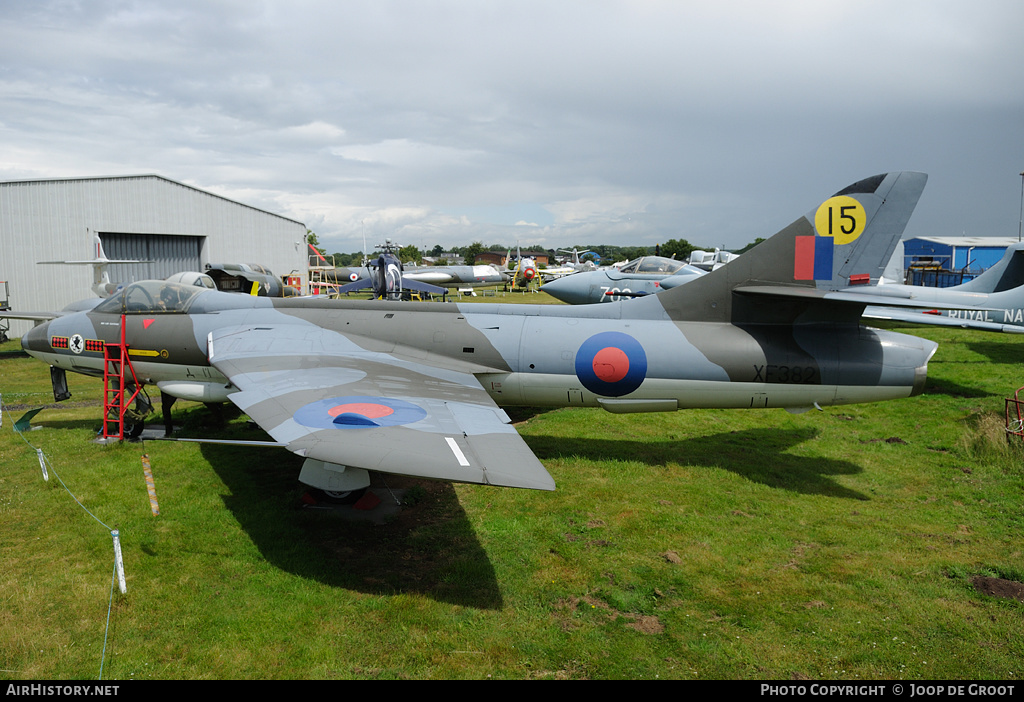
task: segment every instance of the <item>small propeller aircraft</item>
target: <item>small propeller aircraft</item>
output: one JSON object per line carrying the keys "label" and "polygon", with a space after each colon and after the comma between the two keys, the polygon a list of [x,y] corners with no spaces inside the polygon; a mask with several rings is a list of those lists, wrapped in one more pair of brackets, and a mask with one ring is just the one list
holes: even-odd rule
{"label": "small propeller aircraft", "polygon": [[65,314],[35,327],[21,339],[27,353],[58,368],[100,377],[104,371],[103,343],[124,343],[138,382],[183,399],[235,403],[280,445],[306,459],[298,478],[305,484],[335,492],[364,488],[370,470],[459,482],[551,490],[556,484],[499,407],[508,405],[593,407],[620,414],[693,408],[785,408],[796,412],[818,406],[888,400],[921,394],[936,343],[912,336],[860,326],[864,297],[834,290],[854,278],[880,276],[926,184],[924,173],[898,172],[871,177],[849,186],[727,266],[665,292],[625,302],[578,307],[545,305],[428,303],[241,296],[163,281],[136,282],[87,311]]}
{"label": "small propeller aircraft", "polygon": [[389,239],[377,247],[381,251],[375,263],[371,262],[371,269],[369,277],[359,277],[354,281],[337,288],[337,293],[345,293],[372,288],[374,299],[401,300],[405,291],[410,290],[442,295],[448,292],[446,288],[405,277],[402,263],[396,254],[398,247]]}

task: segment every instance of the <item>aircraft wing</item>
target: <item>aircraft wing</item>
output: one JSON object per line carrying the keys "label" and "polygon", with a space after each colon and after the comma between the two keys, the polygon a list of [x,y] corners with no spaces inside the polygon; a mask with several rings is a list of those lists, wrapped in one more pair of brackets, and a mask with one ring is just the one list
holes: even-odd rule
{"label": "aircraft wing", "polygon": [[555,489],[552,478],[474,376],[469,364],[460,369],[453,360],[425,357],[422,352],[403,353],[402,346],[386,353],[365,350],[373,342],[311,326],[287,324],[218,330],[209,334],[209,361],[239,389],[229,398],[279,442],[298,455],[357,468],[450,481],[547,490]]}
{"label": "aircraft wing", "polygon": [[[932,326],[942,326],[1008,333],[1019,333],[1024,334],[1024,326],[1017,324],[1006,324],[987,320],[982,318],[970,319],[951,317],[920,310],[908,310],[876,306],[867,306],[862,316],[866,318],[899,321]],[[984,317],[984,313],[977,316]],[[933,306],[931,309],[938,309]]]}
{"label": "aircraft wing", "polygon": [[[831,302],[865,306],[860,316],[871,319],[883,319],[925,325],[954,327],[1008,333],[1024,333],[1024,326],[990,321],[987,315],[992,311],[982,306],[965,305],[961,300],[940,301],[898,297],[887,297],[866,293],[857,293],[846,291],[833,291],[792,286],[748,285],[735,288],[735,292],[744,294],[786,297],[800,299],[816,299]],[[931,310],[962,310],[967,318],[946,316],[931,312]],[[878,302],[884,302],[885,306],[879,306]]]}
{"label": "aircraft wing", "polygon": [[402,287],[406,289],[435,294],[443,294],[447,293],[447,289],[443,287],[422,281],[409,279],[403,274],[402,281]]}
{"label": "aircraft wing", "polygon": [[460,282],[450,270],[445,269],[434,270],[431,268],[416,269],[403,271],[403,283],[406,284],[410,281],[417,281],[435,285],[443,285],[454,284]]}
{"label": "aircraft wing", "polygon": [[740,294],[784,297],[807,300],[815,299],[833,302],[868,305],[881,305],[904,308],[927,309],[962,309],[981,310],[985,308],[976,305],[966,304],[960,300],[950,301],[922,300],[914,298],[881,296],[875,294],[854,292],[847,290],[833,291],[817,288],[781,285],[739,285],[733,291]]}
{"label": "aircraft wing", "polygon": [[573,267],[550,267],[538,271],[543,279],[548,280],[553,280],[577,272],[577,269]]}
{"label": "aircraft wing", "polygon": [[26,320],[38,322],[42,322],[49,321],[58,317],[62,316],[62,312],[16,312],[9,310],[4,310],[0,312],[0,318],[7,319],[13,319]]}
{"label": "aircraft wing", "polygon": [[360,278],[360,279],[337,288],[336,292],[341,293],[353,292],[367,288],[372,287],[373,283],[372,278]]}

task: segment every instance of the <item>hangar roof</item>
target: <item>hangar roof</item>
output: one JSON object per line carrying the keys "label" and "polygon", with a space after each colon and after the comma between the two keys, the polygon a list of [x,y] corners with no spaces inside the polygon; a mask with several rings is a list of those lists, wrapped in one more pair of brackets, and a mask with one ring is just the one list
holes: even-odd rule
{"label": "hangar roof", "polygon": [[40,183],[74,182],[122,180],[153,179],[164,181],[174,185],[195,191],[204,195],[214,197],[229,203],[298,224],[305,226],[302,222],[285,217],[279,214],[251,206],[241,202],[156,174],[139,174],[137,175],[103,176],[71,177],[40,179],[27,179],[7,181],[0,181],[0,186],[9,185]]}

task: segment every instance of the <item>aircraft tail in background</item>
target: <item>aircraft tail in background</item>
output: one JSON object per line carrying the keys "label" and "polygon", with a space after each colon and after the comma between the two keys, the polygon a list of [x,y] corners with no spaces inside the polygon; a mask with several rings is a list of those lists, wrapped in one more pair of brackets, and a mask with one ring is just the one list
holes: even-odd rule
{"label": "aircraft tail in background", "polygon": [[38,264],[51,265],[88,265],[93,267],[93,279],[92,290],[98,297],[106,298],[121,288],[123,284],[114,284],[110,282],[107,266],[113,264],[149,263],[153,261],[135,260],[112,260],[108,258],[103,250],[102,243],[99,236],[94,234],[94,259],[82,260],[42,261]]}
{"label": "aircraft tail in background", "polygon": [[977,277],[965,283],[951,288],[962,292],[983,293],[995,293],[1017,288],[1024,285],[1024,242],[1009,246],[1001,260]]}

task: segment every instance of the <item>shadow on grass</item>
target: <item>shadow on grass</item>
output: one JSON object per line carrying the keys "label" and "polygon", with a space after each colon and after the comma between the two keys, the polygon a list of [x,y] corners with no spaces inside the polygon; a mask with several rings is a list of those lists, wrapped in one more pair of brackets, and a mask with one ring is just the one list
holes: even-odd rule
{"label": "shadow on grass", "polygon": [[[989,362],[996,363],[1013,364],[1022,362],[1022,350],[1020,344],[1008,343],[1004,340],[996,341],[979,341],[968,342],[967,347],[972,351],[987,358]],[[1016,335],[1010,335],[1017,339]]]}
{"label": "shadow on grass", "polygon": [[268,562],[286,571],[330,585],[371,594],[419,593],[439,601],[485,609],[500,609],[503,603],[494,570],[450,484],[386,476],[388,486],[397,489],[420,485],[419,500],[413,506],[404,506],[399,516],[384,525],[344,520],[335,513],[306,509],[300,499],[306,488],[296,481],[303,460],[283,450],[202,443],[201,452],[231,492],[224,502]]}
{"label": "shadow on grass", "polygon": [[995,393],[983,389],[965,386],[935,374],[930,374],[925,387],[924,394],[931,394],[946,395],[952,397],[985,397],[997,395]]}
{"label": "shadow on grass", "polygon": [[641,441],[578,439],[562,437],[527,437],[528,443],[540,459],[579,457],[597,461],[612,459],[639,461],[654,466],[664,466],[670,463],[692,466],[705,466],[725,469],[749,480],[771,487],[846,499],[869,500],[867,496],[838,484],[829,476],[858,474],[863,469],[852,461],[796,455],[788,452],[792,447],[815,438],[819,433],[813,429],[784,430],[762,428],[736,431],[675,441]]}
{"label": "shadow on grass", "polygon": [[[101,409],[97,404],[96,409],[97,418],[81,419],[54,420],[43,413],[36,415],[40,423],[51,429],[88,429],[98,433],[102,429]],[[25,405],[24,409],[35,407],[40,407],[44,410],[57,409],[55,410],[76,409],[93,406],[93,403],[82,403],[73,406],[69,403],[53,404]]]}

